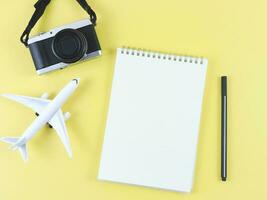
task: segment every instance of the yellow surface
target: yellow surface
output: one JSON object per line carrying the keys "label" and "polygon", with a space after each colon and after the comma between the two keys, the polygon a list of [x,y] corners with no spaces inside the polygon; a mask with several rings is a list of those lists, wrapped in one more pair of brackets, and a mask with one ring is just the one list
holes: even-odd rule
{"label": "yellow surface", "polygon": [[[75,199],[84,200],[175,200],[179,199],[196,200],[204,200],[267,199],[266,183],[267,177],[267,95],[266,91],[267,79],[267,28],[266,24],[267,14],[267,0],[203,0],[199,1],[189,0],[166,0],[162,1],[146,0],[112,0],[90,0],[99,17],[97,31],[103,50],[103,57],[42,76],[37,76],[28,50],[19,42],[19,38],[33,11],[34,0],[28,1],[15,0],[11,1],[2,1],[0,9],[0,93],[11,93],[38,96],[46,91],[54,95],[73,77],[81,77],[81,84],[76,92],[62,108],[72,113],[72,117],[67,125],[75,159],[70,160],[57,136],[52,129],[44,128],[28,145],[30,160],[28,164],[24,164],[19,153],[10,151],[5,143],[0,143],[0,200],[37,200],[57,199],[71,200]],[[161,51],[166,53],[189,54],[203,56],[209,58],[209,63],[200,132],[194,189],[191,194],[185,194],[126,185],[100,182],[97,178],[107,110],[115,58],[115,48],[123,45]],[[220,77],[223,73],[229,76],[229,178],[226,183],[220,182]],[[19,136],[35,117],[32,111],[16,103],[0,98],[0,136]],[[74,0],[52,0],[44,16],[32,33],[38,33],[60,25],[87,17]]]}

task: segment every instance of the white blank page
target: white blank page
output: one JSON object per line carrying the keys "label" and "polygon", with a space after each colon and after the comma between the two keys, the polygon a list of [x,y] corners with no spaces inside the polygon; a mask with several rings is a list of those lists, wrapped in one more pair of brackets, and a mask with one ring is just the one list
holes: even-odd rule
{"label": "white blank page", "polygon": [[152,187],[177,191],[190,192],[192,188],[197,145],[201,111],[202,100],[204,89],[207,64],[207,60],[187,57],[173,56],[127,49],[118,49],[108,116],[99,171],[99,179],[104,180]]}

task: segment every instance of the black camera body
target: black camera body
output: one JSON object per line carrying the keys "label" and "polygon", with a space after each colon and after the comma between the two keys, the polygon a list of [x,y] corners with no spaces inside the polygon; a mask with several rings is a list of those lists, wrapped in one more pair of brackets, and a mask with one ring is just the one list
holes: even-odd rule
{"label": "black camera body", "polygon": [[101,55],[101,49],[95,30],[94,26],[89,19],[79,21],[52,29],[49,31],[33,37],[28,40],[28,46],[30,50],[33,61],[38,75],[42,74],[58,69],[63,69],[71,64],[90,59]]}

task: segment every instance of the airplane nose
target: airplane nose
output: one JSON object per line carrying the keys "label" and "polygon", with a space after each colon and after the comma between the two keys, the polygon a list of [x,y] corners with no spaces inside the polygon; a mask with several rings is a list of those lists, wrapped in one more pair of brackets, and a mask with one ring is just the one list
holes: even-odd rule
{"label": "airplane nose", "polygon": [[79,84],[80,80],[80,78],[77,78],[72,80],[75,81],[77,85]]}

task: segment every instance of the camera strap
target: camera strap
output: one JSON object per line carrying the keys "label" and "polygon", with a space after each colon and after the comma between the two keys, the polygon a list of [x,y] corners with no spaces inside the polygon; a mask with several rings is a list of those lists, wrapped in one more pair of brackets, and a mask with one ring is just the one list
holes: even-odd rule
{"label": "camera strap", "polygon": [[[34,4],[35,10],[26,28],[22,34],[20,38],[20,40],[27,48],[28,46],[28,41],[30,33],[32,29],[41,17],[43,14],[47,6],[50,2],[52,0],[39,0]],[[89,14],[91,22],[94,24],[92,25],[96,25],[96,22],[97,18],[96,14],[88,4],[86,1],[87,0],[76,0],[85,11]]]}

